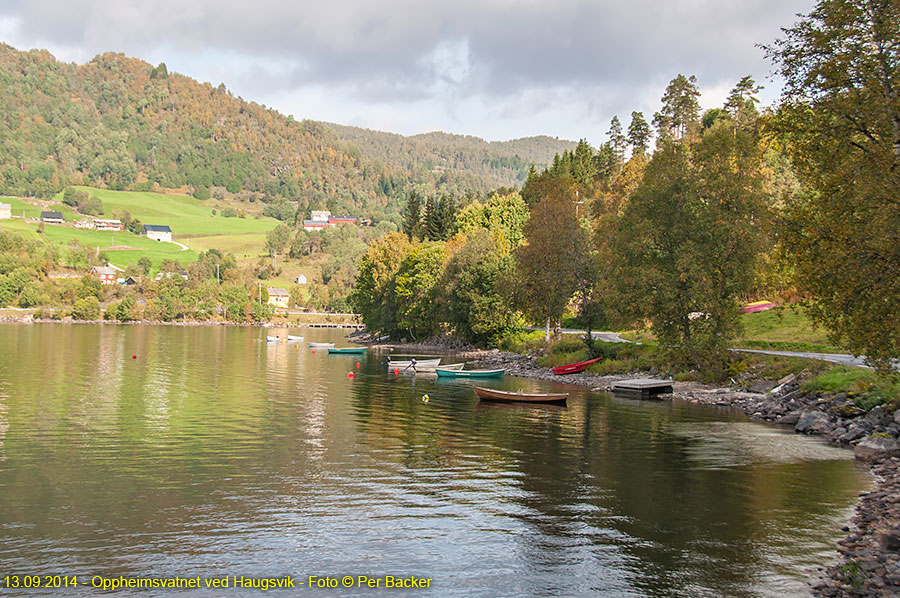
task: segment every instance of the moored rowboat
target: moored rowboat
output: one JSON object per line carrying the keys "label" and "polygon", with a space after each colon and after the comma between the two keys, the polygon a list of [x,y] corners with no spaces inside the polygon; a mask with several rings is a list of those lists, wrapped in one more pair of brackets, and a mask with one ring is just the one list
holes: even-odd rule
{"label": "moored rowboat", "polygon": [[300,341],[304,340],[304,337],[302,336],[288,335],[287,337],[288,341]]}
{"label": "moored rowboat", "polygon": [[363,354],[367,351],[367,347],[353,347],[335,348],[331,347],[327,349],[329,354]]}
{"label": "moored rowboat", "polygon": [[434,369],[439,377],[502,377],[505,371],[504,369],[486,370],[467,370],[450,368],[449,366],[440,367]]}
{"label": "moored rowboat", "polygon": [[269,342],[278,342],[281,340],[280,337],[276,336],[268,336],[267,334],[266,339],[266,341]]}
{"label": "moored rowboat", "polygon": [[554,374],[561,375],[580,372],[588,368],[589,366],[602,360],[602,357],[596,358],[573,364],[562,366],[553,367]]}
{"label": "moored rowboat", "polygon": [[415,359],[399,361],[389,360],[386,365],[390,369],[400,368],[401,369],[408,368],[412,369],[414,366],[417,370],[426,369],[433,369],[439,365],[441,361],[441,358],[434,358],[430,359]]}
{"label": "moored rowboat", "polygon": [[473,389],[475,393],[480,399],[485,401],[506,402],[538,403],[555,404],[565,404],[569,394],[567,393],[527,393],[502,391],[475,386]]}
{"label": "moored rowboat", "polygon": [[308,346],[311,348],[327,348],[334,347],[334,342],[307,342]]}

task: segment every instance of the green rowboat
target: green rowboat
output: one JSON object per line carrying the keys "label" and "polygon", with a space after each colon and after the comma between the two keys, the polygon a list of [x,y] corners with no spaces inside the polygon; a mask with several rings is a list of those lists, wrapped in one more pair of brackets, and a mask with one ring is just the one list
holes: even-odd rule
{"label": "green rowboat", "polygon": [[503,377],[505,370],[503,369],[489,370],[454,370],[450,369],[436,368],[435,370],[439,378],[442,377],[490,378]]}
{"label": "green rowboat", "polygon": [[368,347],[354,347],[336,348],[330,347],[332,348],[328,348],[328,354],[364,354]]}

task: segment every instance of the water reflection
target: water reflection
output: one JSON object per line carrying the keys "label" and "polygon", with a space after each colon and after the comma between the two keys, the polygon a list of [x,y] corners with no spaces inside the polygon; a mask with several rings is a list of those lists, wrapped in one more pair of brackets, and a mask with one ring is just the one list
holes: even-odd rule
{"label": "water reflection", "polygon": [[[311,351],[302,343],[266,344],[260,329],[11,325],[0,327],[0,567],[4,571],[144,576],[410,574],[434,578],[433,591],[440,596],[569,596],[601,591],[615,596],[771,596],[802,591],[811,566],[829,556],[841,520],[866,481],[844,452],[749,421],[732,412],[680,403],[640,403],[574,389],[567,408],[479,404],[466,383],[425,376],[394,376],[381,367],[382,356],[371,352],[363,359]],[[506,377],[496,387],[549,391],[557,386]],[[340,334],[316,330],[305,333],[308,341],[340,340]],[[338,589],[338,595],[366,595],[366,591]]]}

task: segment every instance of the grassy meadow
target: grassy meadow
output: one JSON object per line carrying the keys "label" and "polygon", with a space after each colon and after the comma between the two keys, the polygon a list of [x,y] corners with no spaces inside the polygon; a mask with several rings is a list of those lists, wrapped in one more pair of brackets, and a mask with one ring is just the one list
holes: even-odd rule
{"label": "grassy meadow", "polygon": [[14,219],[0,222],[0,227],[18,232],[26,237],[65,245],[72,239],[106,252],[112,264],[123,268],[145,256],[151,258],[155,270],[165,259],[173,259],[185,264],[198,258],[199,252],[213,248],[232,253],[239,259],[257,259],[264,250],[266,234],[278,224],[277,220],[268,217],[228,218],[213,213],[213,208],[203,202],[187,196],[106,190],[87,187],[75,187],[97,197],[102,201],[104,213],[100,218],[116,218],[126,209],[131,216],[145,224],[167,225],[172,229],[174,239],[190,248],[185,250],[173,243],[163,243],[127,232],[107,232],[78,229],[69,226],[45,225],[44,235],[37,232],[38,224],[20,219],[23,214],[26,218],[39,218],[42,211],[49,209],[60,211],[68,223],[85,217],[61,202],[62,193],[58,194],[55,201],[47,208],[39,207],[22,198],[2,197],[0,201],[10,204]]}

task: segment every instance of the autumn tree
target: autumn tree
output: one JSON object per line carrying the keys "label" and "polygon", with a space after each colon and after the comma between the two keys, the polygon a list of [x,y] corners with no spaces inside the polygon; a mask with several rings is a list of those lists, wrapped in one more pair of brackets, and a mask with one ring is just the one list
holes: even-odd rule
{"label": "autumn tree", "polygon": [[588,246],[587,234],[576,217],[575,202],[575,183],[570,177],[550,177],[544,187],[545,195],[531,209],[530,216],[524,227],[526,243],[516,251],[517,273],[517,301],[522,310],[534,320],[545,323],[545,340],[549,342],[551,323],[555,323],[558,331],[560,319],[578,284],[578,274],[581,270],[581,261],[585,259]]}
{"label": "autumn tree", "polygon": [[521,325],[521,318],[509,302],[506,286],[515,265],[512,256],[498,247],[490,232],[484,228],[475,228],[469,232],[466,244],[449,260],[441,282],[440,294],[445,312],[444,319],[451,325],[458,336],[464,340],[478,344],[486,344],[503,333],[518,329]]}
{"label": "autumn tree", "polygon": [[614,249],[616,292],[621,311],[637,320],[648,319],[661,344],[674,347],[685,365],[695,367],[712,377],[722,376],[729,340],[737,335],[739,298],[753,287],[756,259],[760,249],[760,218],[765,199],[761,158],[756,135],[740,128],[735,135],[732,124],[726,120],[714,124],[701,138],[681,144],[665,137],[645,169],[641,183],[631,196],[618,223]]}
{"label": "autumn tree", "polygon": [[811,13],[783,32],[785,36],[768,49],[786,83],[777,120],[799,177],[808,192],[795,195],[786,210],[785,245],[796,260],[797,285],[812,296],[812,317],[832,330],[835,340],[854,352],[867,355],[872,363],[886,369],[900,353],[900,223],[900,52],[900,5],[895,1],[843,0],[820,0]]}

